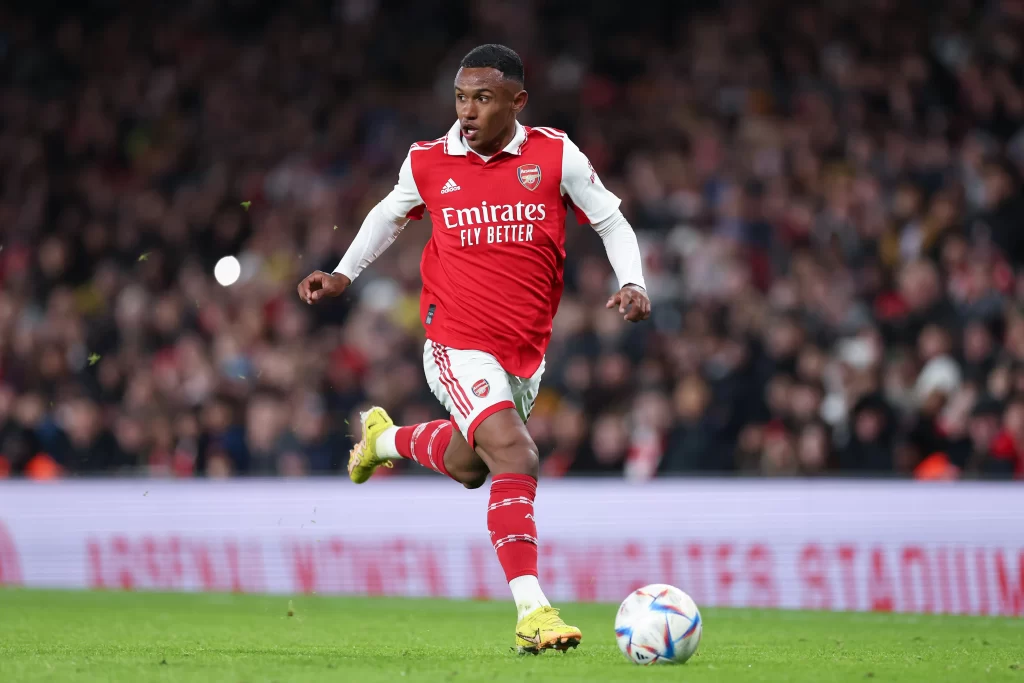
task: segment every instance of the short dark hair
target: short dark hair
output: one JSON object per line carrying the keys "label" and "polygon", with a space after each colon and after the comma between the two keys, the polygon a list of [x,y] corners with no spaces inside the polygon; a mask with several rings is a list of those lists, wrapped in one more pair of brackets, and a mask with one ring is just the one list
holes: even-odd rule
{"label": "short dark hair", "polygon": [[467,53],[460,63],[460,68],[493,68],[501,72],[504,78],[525,84],[523,63],[519,55],[511,48],[498,44],[486,44],[477,47]]}

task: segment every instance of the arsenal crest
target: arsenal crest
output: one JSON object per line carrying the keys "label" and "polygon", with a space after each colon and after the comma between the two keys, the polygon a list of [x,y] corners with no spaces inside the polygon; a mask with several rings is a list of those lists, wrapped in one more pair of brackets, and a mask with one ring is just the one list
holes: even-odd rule
{"label": "arsenal crest", "polygon": [[541,181],[541,168],[536,164],[525,164],[517,168],[517,176],[522,185],[528,190],[533,191],[538,187]]}
{"label": "arsenal crest", "polygon": [[480,379],[472,385],[472,390],[475,395],[480,398],[483,398],[487,396],[489,392],[489,383],[484,379]]}

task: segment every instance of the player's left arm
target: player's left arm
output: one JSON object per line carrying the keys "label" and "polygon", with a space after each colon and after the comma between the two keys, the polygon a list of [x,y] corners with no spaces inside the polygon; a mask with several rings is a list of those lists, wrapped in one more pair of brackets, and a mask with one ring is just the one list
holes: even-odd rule
{"label": "player's left arm", "polygon": [[615,213],[607,219],[590,224],[602,238],[609,260],[617,277],[620,288],[606,303],[606,308],[617,308],[627,321],[636,322],[650,318],[651,304],[647,293],[642,271],[641,257],[636,236],[632,227],[617,208]]}
{"label": "player's left arm", "polygon": [[610,262],[617,278],[620,289],[607,301],[606,308],[617,308],[627,321],[636,322],[647,319],[650,315],[651,307],[642,270],[642,261],[636,236],[631,226],[619,209],[620,199],[604,186],[586,157],[573,142],[566,137],[563,143],[563,162],[561,188],[562,194],[569,197],[581,221],[588,222],[602,239]]}

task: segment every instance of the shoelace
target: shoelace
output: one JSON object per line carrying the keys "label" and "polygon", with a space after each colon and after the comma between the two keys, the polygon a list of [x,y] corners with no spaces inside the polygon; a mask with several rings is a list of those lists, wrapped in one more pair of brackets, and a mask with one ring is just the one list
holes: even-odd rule
{"label": "shoelace", "polygon": [[559,609],[549,607],[544,609],[539,620],[539,625],[542,627],[550,627],[559,625]]}

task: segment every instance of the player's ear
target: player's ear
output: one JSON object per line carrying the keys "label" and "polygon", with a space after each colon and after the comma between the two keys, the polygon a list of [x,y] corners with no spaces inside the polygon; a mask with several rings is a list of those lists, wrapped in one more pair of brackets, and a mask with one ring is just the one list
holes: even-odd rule
{"label": "player's ear", "polygon": [[513,111],[517,114],[521,112],[526,106],[528,98],[528,93],[524,90],[519,90],[513,97]]}

